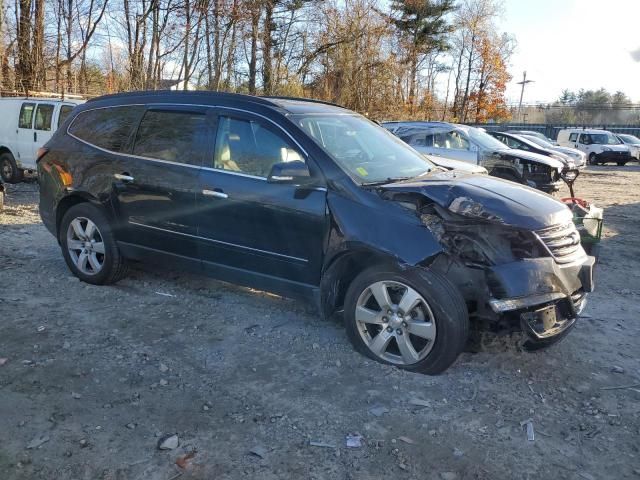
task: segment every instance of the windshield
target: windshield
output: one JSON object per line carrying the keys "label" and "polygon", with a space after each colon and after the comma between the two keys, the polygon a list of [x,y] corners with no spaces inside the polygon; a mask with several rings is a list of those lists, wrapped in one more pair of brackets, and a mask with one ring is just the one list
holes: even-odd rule
{"label": "windshield", "polygon": [[554,146],[550,143],[536,136],[530,135],[531,134],[527,134],[522,136],[526,138],[526,139],[538,145],[539,146],[546,148],[553,148]]}
{"label": "windshield", "polygon": [[473,127],[469,127],[467,131],[470,138],[483,149],[492,151],[497,150],[503,150],[509,147],[495,138],[488,134],[482,130]]}
{"label": "windshield", "polygon": [[592,143],[597,144],[612,145],[616,145],[622,143],[615,136],[609,133],[603,133],[601,134],[591,134]]}
{"label": "windshield", "polygon": [[636,145],[640,145],[640,139],[632,135],[624,134],[620,134],[622,135],[617,135],[626,143]]}
{"label": "windshield", "polygon": [[419,153],[385,129],[359,115],[329,114],[297,114],[289,117],[309,134],[324,151],[337,162],[339,166],[361,184],[382,182],[416,177],[431,171],[435,166]]}

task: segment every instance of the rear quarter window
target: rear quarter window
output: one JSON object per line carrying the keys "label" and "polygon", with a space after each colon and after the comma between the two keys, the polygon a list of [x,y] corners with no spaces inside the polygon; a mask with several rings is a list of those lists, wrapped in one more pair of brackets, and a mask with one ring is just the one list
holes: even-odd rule
{"label": "rear quarter window", "polygon": [[144,110],[143,106],[116,106],[84,111],[76,116],[69,127],[68,132],[72,135],[88,143],[113,152],[125,152],[130,144],[131,137]]}
{"label": "rear quarter window", "polygon": [[572,142],[573,142],[577,141],[578,135],[578,133],[571,133],[569,137],[569,141]]}

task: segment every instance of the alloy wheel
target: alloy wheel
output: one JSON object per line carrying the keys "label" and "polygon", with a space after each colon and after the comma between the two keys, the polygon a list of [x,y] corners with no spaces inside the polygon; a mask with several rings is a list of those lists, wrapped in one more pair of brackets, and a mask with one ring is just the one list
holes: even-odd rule
{"label": "alloy wheel", "polygon": [[102,236],[95,223],[89,219],[84,217],[76,217],[69,225],[67,232],[67,248],[71,259],[79,271],[84,274],[89,276],[98,274],[102,270],[105,259],[105,248]]}
{"label": "alloy wheel", "polygon": [[381,281],[372,284],[361,293],[356,304],[355,318],[360,336],[372,353],[383,360],[398,365],[411,365],[425,358],[434,346],[436,335],[436,323],[432,312],[426,300],[412,287],[396,281]]}

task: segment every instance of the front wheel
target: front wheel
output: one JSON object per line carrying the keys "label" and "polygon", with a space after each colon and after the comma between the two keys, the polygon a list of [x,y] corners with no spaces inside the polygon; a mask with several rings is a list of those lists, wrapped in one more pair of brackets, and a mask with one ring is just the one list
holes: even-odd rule
{"label": "front wheel", "polygon": [[7,152],[0,155],[0,175],[5,182],[10,183],[19,183],[23,178],[23,170],[18,167],[15,159],[12,154]]}
{"label": "front wheel", "polygon": [[591,153],[588,158],[588,163],[591,165],[597,165],[596,156],[596,154],[595,153]]}
{"label": "front wheel", "polygon": [[382,363],[392,364],[407,370],[428,374],[438,374],[447,369],[464,349],[468,336],[469,323],[466,305],[459,291],[444,277],[430,270],[417,269],[400,271],[389,267],[372,267],[356,277],[349,287],[345,299],[344,317],[347,334],[355,349],[373,359]]}
{"label": "front wheel", "polygon": [[625,166],[626,164],[626,162],[622,161],[618,161],[617,164],[619,166]]}
{"label": "front wheel", "polygon": [[59,232],[59,239],[65,261],[72,273],[85,282],[98,285],[102,285],[114,283],[124,277],[128,270],[126,261],[120,253],[111,228],[107,219],[100,209],[90,203],[82,203],[73,206],[65,214],[62,220]]}

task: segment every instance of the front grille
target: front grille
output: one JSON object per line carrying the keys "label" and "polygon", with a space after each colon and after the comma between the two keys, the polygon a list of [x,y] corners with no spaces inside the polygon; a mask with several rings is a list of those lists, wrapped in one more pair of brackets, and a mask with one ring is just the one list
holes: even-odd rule
{"label": "front grille", "polygon": [[584,255],[580,242],[580,235],[573,223],[569,223],[564,225],[558,225],[539,230],[536,233],[539,238],[550,255],[559,263],[569,263]]}

